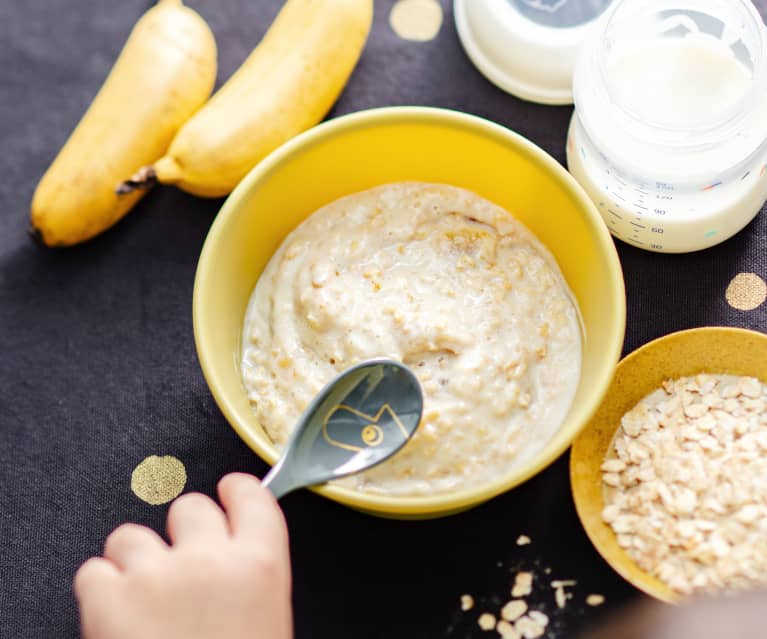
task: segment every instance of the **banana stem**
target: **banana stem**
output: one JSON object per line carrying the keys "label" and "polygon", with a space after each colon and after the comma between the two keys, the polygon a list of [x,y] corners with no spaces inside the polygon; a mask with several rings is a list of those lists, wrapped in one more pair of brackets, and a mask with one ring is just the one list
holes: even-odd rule
{"label": "banana stem", "polygon": [[124,181],[117,186],[115,190],[116,194],[121,195],[125,195],[133,192],[137,190],[147,190],[154,186],[157,182],[157,175],[154,167],[150,166],[140,168],[130,179]]}

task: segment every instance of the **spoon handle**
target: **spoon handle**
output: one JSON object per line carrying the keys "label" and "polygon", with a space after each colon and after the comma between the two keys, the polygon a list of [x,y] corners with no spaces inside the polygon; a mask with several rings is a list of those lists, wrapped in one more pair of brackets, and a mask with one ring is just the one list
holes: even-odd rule
{"label": "spoon handle", "polygon": [[301,484],[296,482],[289,471],[289,467],[286,468],[283,464],[283,458],[266,474],[262,481],[262,485],[270,491],[277,500],[290,492],[301,487]]}

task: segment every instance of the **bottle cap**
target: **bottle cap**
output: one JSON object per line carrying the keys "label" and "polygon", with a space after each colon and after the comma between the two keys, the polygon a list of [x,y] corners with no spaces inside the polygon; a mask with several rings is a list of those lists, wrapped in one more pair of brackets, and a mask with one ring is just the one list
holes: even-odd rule
{"label": "bottle cap", "polygon": [[458,33],[466,53],[482,74],[503,90],[523,99],[545,104],[569,104],[573,103],[572,78],[577,52],[594,21],[607,9],[612,0],[454,0],[454,15]]}

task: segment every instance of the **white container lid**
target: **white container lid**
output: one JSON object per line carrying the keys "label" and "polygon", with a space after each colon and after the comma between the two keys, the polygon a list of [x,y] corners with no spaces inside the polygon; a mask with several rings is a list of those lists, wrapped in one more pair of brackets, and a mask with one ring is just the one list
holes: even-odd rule
{"label": "white container lid", "polygon": [[604,12],[612,0],[454,0],[454,15],[458,33],[466,53],[478,69],[492,82],[505,91],[523,99],[545,104],[569,104],[573,103],[572,78],[577,52],[594,20]]}

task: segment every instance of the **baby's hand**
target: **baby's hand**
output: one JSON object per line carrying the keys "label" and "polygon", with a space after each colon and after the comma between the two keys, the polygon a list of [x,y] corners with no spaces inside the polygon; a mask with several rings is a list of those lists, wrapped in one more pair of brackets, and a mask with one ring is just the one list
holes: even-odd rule
{"label": "baby's hand", "polygon": [[80,607],[83,638],[91,639],[289,639],[292,635],[292,616],[290,604],[290,564],[286,524],[275,500],[253,476],[230,473],[218,483],[218,492],[224,511],[210,498],[198,493],[183,494],[171,505],[167,520],[167,533],[172,542],[171,547],[150,529],[134,524],[121,525],[105,541],[104,558],[92,558],[82,565],[75,576],[75,591]]}

